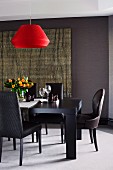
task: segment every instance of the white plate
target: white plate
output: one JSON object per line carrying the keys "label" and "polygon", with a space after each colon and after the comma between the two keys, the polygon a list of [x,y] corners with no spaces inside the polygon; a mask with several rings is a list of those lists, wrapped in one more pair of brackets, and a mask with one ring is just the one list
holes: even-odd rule
{"label": "white plate", "polygon": [[47,99],[40,98],[36,99],[33,99],[39,102],[48,102],[48,100]]}

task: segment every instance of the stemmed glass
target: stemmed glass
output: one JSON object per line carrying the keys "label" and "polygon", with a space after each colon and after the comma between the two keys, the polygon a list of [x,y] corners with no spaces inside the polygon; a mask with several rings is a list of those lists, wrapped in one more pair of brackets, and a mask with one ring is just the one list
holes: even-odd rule
{"label": "stemmed glass", "polygon": [[43,98],[43,97],[45,93],[45,88],[39,88],[39,93],[42,98]]}
{"label": "stemmed glass", "polygon": [[45,91],[47,94],[47,100],[49,100],[49,94],[51,91],[51,86],[49,85],[45,85]]}

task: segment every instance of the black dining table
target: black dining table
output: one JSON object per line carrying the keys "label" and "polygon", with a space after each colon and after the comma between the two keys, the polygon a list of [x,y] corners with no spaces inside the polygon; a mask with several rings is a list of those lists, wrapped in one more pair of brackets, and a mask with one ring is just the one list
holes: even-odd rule
{"label": "black dining table", "polygon": [[66,158],[69,159],[76,159],[76,141],[77,137],[76,128],[76,117],[81,111],[82,105],[82,101],[81,99],[69,98],[64,98],[63,100],[54,102],[38,102],[34,107],[30,108],[29,109],[29,114],[32,115],[36,116],[36,114],[45,114],[52,113],[53,115],[57,113],[62,113],[64,114],[66,118],[65,122],[66,126],[65,132],[66,138]]}

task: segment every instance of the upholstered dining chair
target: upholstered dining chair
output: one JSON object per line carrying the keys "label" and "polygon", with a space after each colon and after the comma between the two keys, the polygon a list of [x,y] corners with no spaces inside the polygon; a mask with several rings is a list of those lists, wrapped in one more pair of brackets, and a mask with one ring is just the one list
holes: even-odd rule
{"label": "upholstered dining chair", "polygon": [[16,149],[16,139],[20,139],[20,156],[19,163],[20,167],[22,165],[23,153],[23,138],[35,132],[36,132],[36,135],[39,142],[39,153],[41,153],[41,126],[42,125],[29,122],[22,122],[22,117],[17,94],[14,92],[9,92],[4,91],[0,92],[0,161],[1,163],[2,151],[2,145],[3,137],[13,138],[13,146],[15,151]]}
{"label": "upholstered dining chair", "polygon": [[[38,84],[37,83],[33,83],[35,84],[30,88],[28,90],[28,95],[32,96],[31,97],[31,99],[37,98],[38,94],[38,89],[37,91],[38,87]],[[32,134],[32,142],[34,142],[34,134]],[[8,138],[8,141],[10,141],[10,138]]]}
{"label": "upholstered dining chair", "polygon": [[34,84],[30,89],[29,87],[28,92],[32,97],[34,94],[34,98],[37,98],[38,94],[38,85],[39,84],[35,83]]}
{"label": "upholstered dining chair", "polygon": [[98,150],[97,139],[96,134],[96,130],[98,126],[100,118],[102,111],[105,95],[105,89],[99,89],[94,95],[93,99],[92,100],[92,113],[88,113],[82,114],[84,113],[78,114],[77,119],[77,129],[89,129],[89,131],[91,142],[92,144],[94,141],[95,148],[97,152]]}
{"label": "upholstered dining chair", "polygon": [[[46,135],[48,133],[47,128],[47,124],[51,123],[49,124],[53,123],[56,124],[54,123],[59,124],[60,122],[61,130],[61,140],[63,144],[63,130],[64,122],[65,118],[63,113],[59,114],[58,116],[58,114],[52,115],[54,114],[50,114],[47,116],[47,120],[49,121],[47,121],[45,126],[46,130]],[[49,98],[52,99],[52,96],[57,96],[59,100],[62,100],[63,98],[63,84],[61,83],[46,83],[46,85],[50,85],[51,87],[51,92],[49,94]]]}
{"label": "upholstered dining chair", "polygon": [[[30,117],[31,120],[37,122],[41,122],[39,123],[45,124],[46,132],[47,135],[48,133],[47,128],[47,124],[60,124],[61,130],[61,140],[62,144],[65,140],[63,139],[64,137],[65,119],[65,117],[63,113],[59,114],[54,114],[54,115],[50,113],[51,114],[39,114],[34,117]],[[53,96],[58,95],[58,99],[61,100],[63,99],[63,84],[61,83],[46,83],[46,85],[50,85],[51,87],[51,91],[49,95],[50,99],[51,98],[53,94]]]}

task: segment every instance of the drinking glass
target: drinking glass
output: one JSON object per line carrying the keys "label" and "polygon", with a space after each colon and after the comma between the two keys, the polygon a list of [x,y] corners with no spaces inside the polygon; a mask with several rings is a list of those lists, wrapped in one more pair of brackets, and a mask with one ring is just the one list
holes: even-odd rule
{"label": "drinking glass", "polygon": [[45,93],[45,88],[39,88],[39,94],[43,99],[43,97]]}
{"label": "drinking glass", "polygon": [[47,100],[49,100],[49,94],[51,91],[51,86],[49,85],[45,85],[45,91],[47,94]]}

